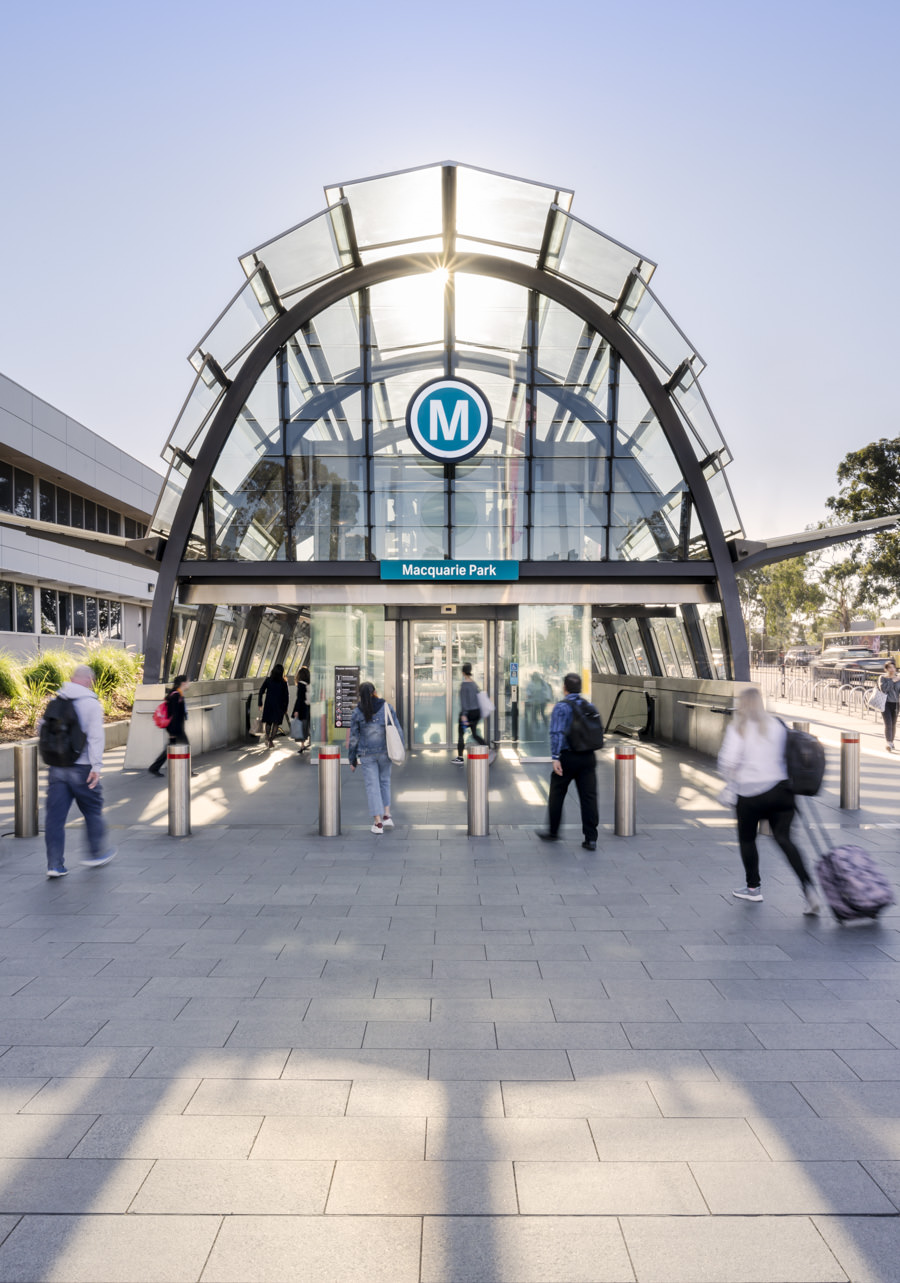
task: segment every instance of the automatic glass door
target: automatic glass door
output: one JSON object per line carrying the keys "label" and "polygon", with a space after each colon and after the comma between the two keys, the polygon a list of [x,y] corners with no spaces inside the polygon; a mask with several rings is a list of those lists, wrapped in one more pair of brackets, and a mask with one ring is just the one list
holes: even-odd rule
{"label": "automatic glass door", "polygon": [[462,679],[462,664],[469,661],[473,667],[473,676],[480,689],[485,684],[486,640],[486,623],[482,620],[425,621],[413,620],[410,629],[410,656],[412,703],[412,747],[447,747],[456,743],[459,686]]}

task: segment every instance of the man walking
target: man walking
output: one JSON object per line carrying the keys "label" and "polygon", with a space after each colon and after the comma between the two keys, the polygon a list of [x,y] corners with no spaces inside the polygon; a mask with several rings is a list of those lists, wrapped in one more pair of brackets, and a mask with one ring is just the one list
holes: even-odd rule
{"label": "man walking", "polygon": [[[100,780],[105,740],[102,708],[93,689],[94,672],[86,665],[77,665],[70,680],[62,685],[48,708],[48,721],[53,701],[71,700],[84,739],[79,751],[75,752],[82,740],[81,734],[71,750],[71,765],[49,765],[49,774],[45,827],[48,878],[62,877],[67,874],[64,858],[66,820],[73,800],[85,817],[90,855],[81,863],[87,867],[99,867],[109,862],[117,852],[109,847],[107,829],[102,813],[103,798]],[[59,725],[63,719],[53,719]],[[67,756],[64,750],[58,756]]]}
{"label": "man walking", "polygon": [[479,744],[483,745],[487,743],[478,732],[478,725],[481,715],[478,697],[478,687],[472,677],[472,664],[467,662],[462,665],[463,679],[460,686],[460,712],[458,726],[457,756],[452,760],[456,764],[462,764],[465,733],[467,726],[470,731],[473,739]]}
{"label": "man walking", "polygon": [[568,736],[572,724],[573,706],[581,701],[582,682],[579,674],[569,673],[564,678],[564,698],[553,707],[550,722],[550,733],[552,765],[548,805],[548,829],[535,832],[544,841],[558,841],[564,800],[570,783],[574,780],[579,798],[584,839],[582,845],[585,850],[596,850],[598,831],[598,812],[595,753],[592,749],[577,751],[570,747]]}

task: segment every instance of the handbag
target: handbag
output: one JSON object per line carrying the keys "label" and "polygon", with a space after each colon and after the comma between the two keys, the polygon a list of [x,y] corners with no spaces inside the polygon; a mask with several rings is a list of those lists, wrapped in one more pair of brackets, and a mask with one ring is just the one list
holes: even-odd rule
{"label": "handbag", "polygon": [[869,692],[866,701],[869,708],[879,711],[884,711],[887,701],[886,693],[878,686],[874,686]]}
{"label": "handbag", "polygon": [[490,716],[495,710],[495,706],[489,695],[482,690],[477,692],[478,706],[481,717],[486,718]]}
{"label": "handbag", "polygon": [[392,763],[399,765],[405,763],[406,751],[400,733],[393,719],[389,705],[385,701],[385,734],[387,754]]}
{"label": "handbag", "polygon": [[290,719],[290,739],[302,742],[306,740],[307,736],[307,726],[306,719],[297,716]]}

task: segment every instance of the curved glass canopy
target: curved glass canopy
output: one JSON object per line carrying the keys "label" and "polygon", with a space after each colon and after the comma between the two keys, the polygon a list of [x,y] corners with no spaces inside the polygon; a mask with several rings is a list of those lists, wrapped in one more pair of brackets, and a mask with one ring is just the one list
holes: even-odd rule
{"label": "curved glass canopy", "polygon": [[[568,283],[613,318],[646,357],[686,433],[726,538],[741,532],[724,470],[731,457],[700,387],[701,357],[649,288],[655,264],[571,215],[572,192],[455,164],[440,164],[327,188],[325,211],[240,257],[247,280],[191,354],[196,380],[163,451],[170,467],[151,528],[168,536],[192,468],[231,381],[280,316],[322,286],[346,275],[350,292],[320,311],[277,347],[236,417],[206,482],[184,558],[223,561],[367,561],[388,558],[492,557],[523,561],[638,562],[709,560],[711,538],[646,389],[614,345],[572,310],[535,288],[468,269],[470,255],[489,255]],[[450,470],[419,455],[405,429],[406,406],[421,384],[440,376],[469,378],[489,400],[494,420],[490,439],[477,457]],[[408,255],[426,255],[416,272],[351,291],[350,279],[361,267]]]}

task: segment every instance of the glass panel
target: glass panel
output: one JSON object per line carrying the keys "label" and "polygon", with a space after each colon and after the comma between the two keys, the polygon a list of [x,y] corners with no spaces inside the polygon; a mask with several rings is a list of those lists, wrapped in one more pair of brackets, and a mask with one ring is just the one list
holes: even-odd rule
{"label": "glass panel", "polygon": [[271,361],[267,367],[237,418],[213,470],[214,481],[227,493],[236,492],[244,487],[253,473],[259,459],[265,454],[282,454],[280,419],[278,409],[277,362]]}
{"label": "glass panel", "polygon": [[442,559],[448,554],[448,488],[440,465],[393,457],[376,459],[373,464],[373,486],[372,503],[375,549],[376,558],[397,558]]}
{"label": "glass panel", "polygon": [[689,435],[698,458],[702,460],[711,455],[719,455],[723,466],[731,461],[731,455],[720,429],[713,415],[694,371],[687,370],[672,388],[672,399],[687,423]]}
{"label": "glass panel", "polygon": [[16,468],[14,474],[14,511],[17,516],[24,518],[34,518],[34,479],[33,475]]}
{"label": "glass panel", "polygon": [[656,643],[658,655],[663,673],[669,677],[680,678],[683,674],[667,626],[667,621],[662,618],[655,618],[650,620],[651,629]]}
{"label": "glass panel", "polygon": [[309,457],[297,457],[290,460],[293,482],[294,524],[295,560],[367,560],[366,465],[364,457],[317,455]]}
{"label": "glass panel", "polygon": [[240,258],[241,265],[249,277],[260,262],[264,263],[282,300],[304,286],[324,278],[340,270],[343,265],[338,251],[330,214],[326,210]]}
{"label": "glass panel", "polygon": [[403,254],[425,254],[433,256],[437,262],[443,251],[443,236],[417,238],[400,243],[396,242],[378,247],[361,247],[360,252],[360,259],[363,264],[378,262]]}
{"label": "glass panel", "polygon": [[457,171],[456,224],[460,235],[488,240],[538,251],[541,246],[548,215],[558,196],[558,190],[499,174],[458,166]]}
{"label": "glass panel", "polygon": [[708,479],[708,486],[726,537],[740,537],[743,533],[742,525],[724,472],[718,471]]}
{"label": "glass panel", "polygon": [[0,511],[12,513],[13,509],[13,466],[4,461],[0,461]]}
{"label": "glass panel", "polygon": [[109,633],[111,639],[119,640],[122,636],[122,602],[110,600],[109,605]]}
{"label": "glass panel", "polygon": [[57,488],[56,509],[57,513],[56,520],[58,524],[65,525],[71,525],[71,496],[69,492],[62,487]]}
{"label": "glass panel", "polygon": [[437,270],[431,273],[397,279],[373,287],[370,291],[370,304],[372,323],[372,344],[383,354],[395,349],[442,342],[444,322],[444,302],[446,273]]}
{"label": "glass panel", "polygon": [[109,533],[109,511],[104,505],[96,504],[96,528],[99,533]]}
{"label": "glass panel", "polygon": [[714,675],[717,679],[724,680],[729,676],[726,665],[727,649],[725,643],[723,622],[720,606],[709,604],[698,606],[701,628],[704,634],[712,665]]}
{"label": "glass panel", "polygon": [[442,167],[435,165],[423,168],[367,179],[338,188],[326,189],[326,196],[332,204],[341,194],[348,199],[357,241],[360,247],[424,236],[439,236],[442,228]]}
{"label": "glass panel", "polygon": [[617,303],[632,269],[639,268],[648,281],[655,265],[572,216],[557,210],[551,250],[547,258],[547,267],[599,294],[609,303]]}
{"label": "glass panel", "polygon": [[215,544],[218,558],[228,560],[255,561],[283,560],[287,558],[283,460],[267,459],[257,465],[239,489],[227,493],[214,482],[211,493],[212,497]]}
{"label": "glass panel", "polygon": [[59,619],[59,635],[71,635],[73,631],[72,599],[70,594],[66,593],[59,593],[58,599]]}
{"label": "glass panel", "polygon": [[413,703],[413,740],[416,745],[444,745],[449,742],[450,734],[448,723],[448,624],[412,621],[411,628]]}
{"label": "glass panel", "polygon": [[96,531],[97,526],[96,503],[86,499],[84,503],[84,528],[88,531]]}
{"label": "glass panel", "polygon": [[107,599],[100,598],[98,601],[98,628],[100,637],[104,638],[108,637],[109,631],[109,604]]}
{"label": "glass panel", "polygon": [[632,618],[625,621],[625,628],[640,674],[647,676],[651,676],[651,669],[646,654],[642,637],[636,620]]}
{"label": "glass panel", "polygon": [[13,631],[13,611],[12,607],[13,593],[13,585],[5,581],[0,581],[0,631],[7,632]]}
{"label": "glass panel", "polygon": [[451,493],[451,524],[453,540],[453,557],[522,558],[526,555],[524,533],[526,499],[524,492],[527,467],[522,459],[482,458],[477,462],[457,466]]}
{"label": "glass panel", "polygon": [[578,605],[558,606],[519,606],[518,652],[521,699],[524,703],[519,725],[519,748],[526,756],[550,756],[549,717],[552,706],[563,694],[563,678],[568,671],[581,674],[584,691],[590,692],[591,664],[591,627],[590,608]]}
{"label": "glass panel", "polygon": [[599,673],[615,674],[617,670],[615,660],[605,631],[605,621],[601,618],[592,618],[591,624],[593,657],[596,669]]}
{"label": "glass panel", "polygon": [[98,611],[96,598],[90,596],[86,598],[86,621],[87,635],[90,637],[97,637],[98,633]]}
{"label": "glass panel", "polygon": [[682,676],[694,678],[696,674],[695,666],[692,658],[683,623],[681,619],[668,619],[666,623],[676,656],[682,671]]}
{"label": "glass panel", "polygon": [[163,457],[170,461],[175,457],[175,451],[182,450],[195,457],[202,440],[199,429],[209,423],[212,411],[217,405],[225,390],[224,386],[218,382],[208,366],[204,365],[197,375],[187,399],[181,410],[163,451]]}
{"label": "glass panel", "polygon": [[45,635],[56,635],[58,631],[58,593],[54,590],[41,588],[40,593],[41,633]]}
{"label": "glass panel", "polygon": [[82,496],[73,493],[71,496],[71,523],[74,528],[80,529],[84,529],[84,501]]}
{"label": "glass panel", "polygon": [[525,343],[529,295],[528,291],[520,286],[507,282],[458,272],[454,277],[455,291],[456,334],[458,345],[474,344],[518,354]]}
{"label": "glass panel", "polygon": [[625,672],[631,675],[641,675],[642,671],[641,664],[635,654],[631,638],[626,625],[626,621],[622,619],[614,619],[612,623],[613,632],[625,667]]}
{"label": "glass panel", "polygon": [[258,281],[245,284],[220,317],[201,339],[190,359],[195,368],[199,371],[208,355],[213,356],[223,370],[227,370],[259,337],[276,313],[271,306],[264,310],[257,296]]}
{"label": "glass panel", "polygon": [[333,711],[334,689],[334,669],[336,665],[359,665],[360,679],[372,681],[379,693],[383,691],[384,673],[384,608],[380,606],[355,607],[351,606],[318,606],[311,609],[310,616],[311,644],[309,664],[311,679],[308,696],[311,706],[311,741],[316,742],[346,742],[349,731],[334,728]]}
{"label": "glass panel", "polygon": [[34,608],[34,588],[30,585],[15,584],[16,606],[16,630],[21,633],[33,633],[35,629]]}
{"label": "glass panel", "polygon": [[668,374],[672,374],[684,361],[690,361],[695,373],[700,373],[704,364],[689,341],[655,297],[643,280],[637,278],[633,282],[628,292],[625,304],[619,312],[619,319],[653,356]]}
{"label": "glass panel", "polygon": [[138,523],[129,517],[123,518],[124,530],[124,537],[127,539],[135,539],[139,537],[139,532]]}
{"label": "glass panel", "polygon": [[[122,519],[119,513],[111,509],[108,509],[108,532],[109,534],[121,537],[122,533]],[[137,534],[131,537],[137,537]]]}
{"label": "glass panel", "polygon": [[56,487],[51,483],[41,479],[39,485],[39,515],[41,521],[56,523]]}
{"label": "glass panel", "polygon": [[532,560],[553,561],[559,560],[595,562],[605,560],[606,531],[604,527],[566,523],[558,526],[536,526],[532,528],[531,555]]}
{"label": "glass panel", "polygon": [[215,678],[221,660],[226,628],[231,626],[224,621],[218,620],[214,624],[210,637],[210,641],[204,661],[202,671],[202,679],[209,680]]}
{"label": "glass panel", "polygon": [[363,393],[359,387],[351,384],[330,388],[312,397],[296,414],[286,427],[286,450],[288,454],[314,454],[318,452],[334,455],[341,453],[355,455],[363,453],[363,427],[362,423]]}

